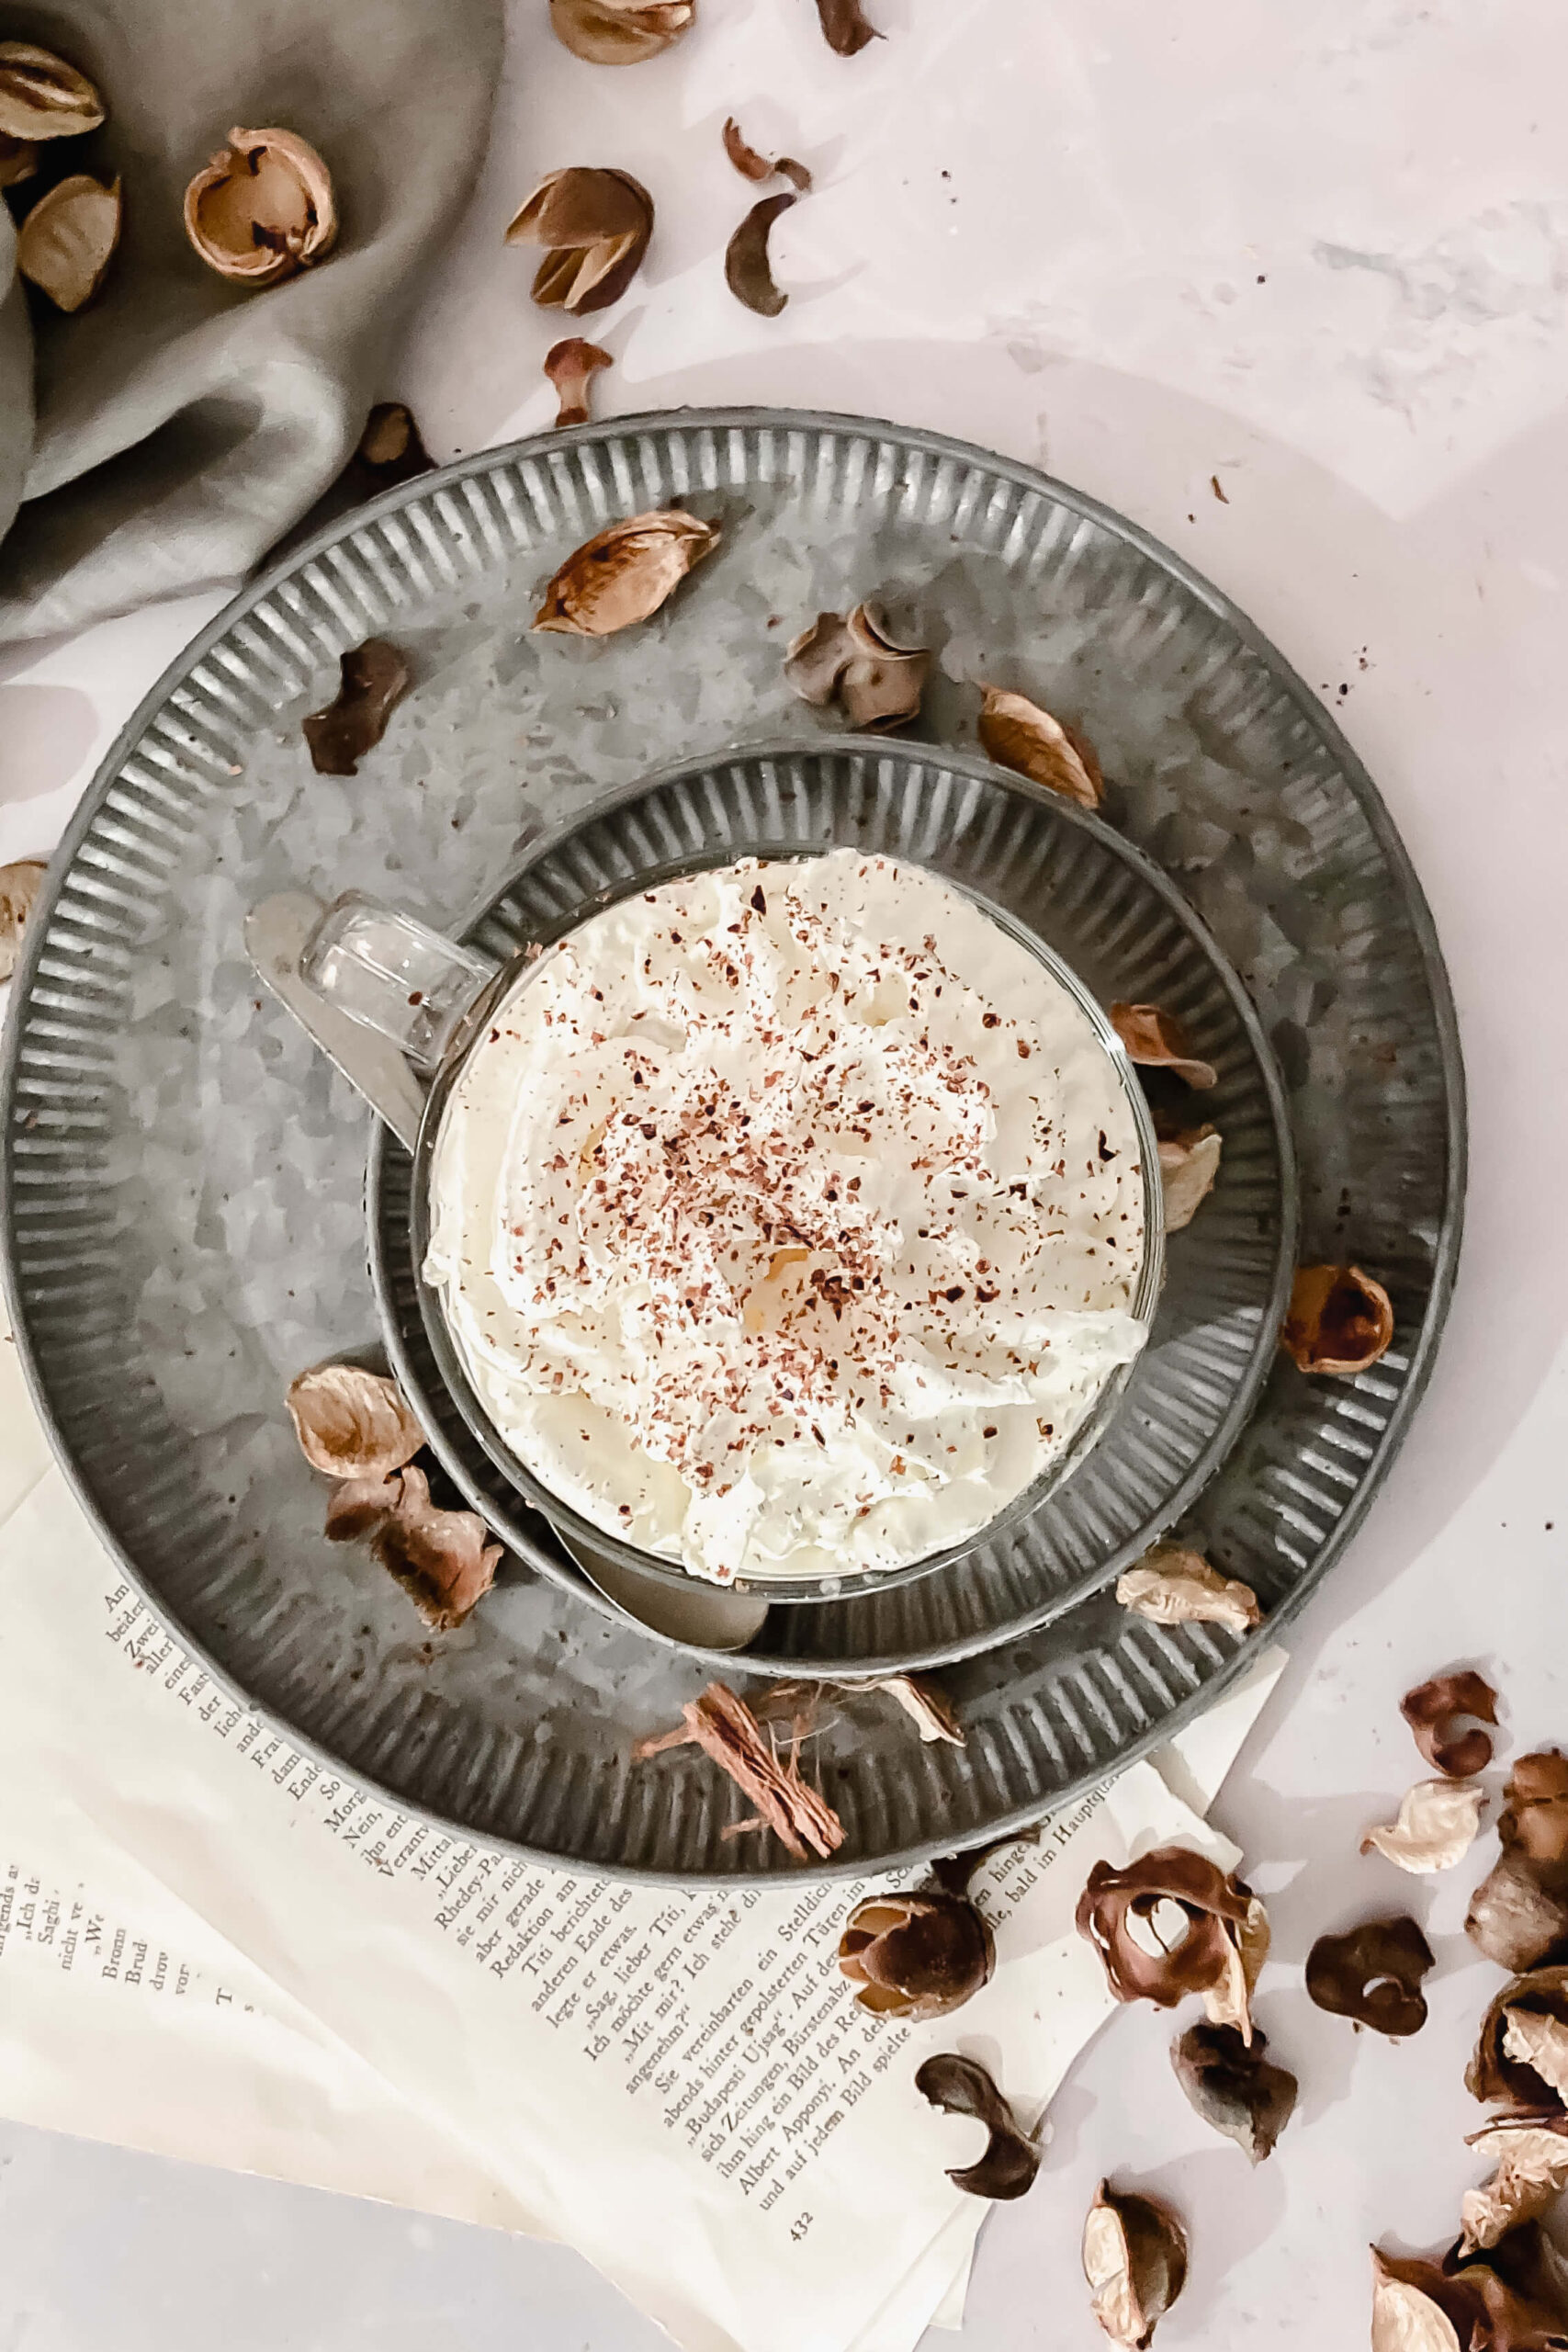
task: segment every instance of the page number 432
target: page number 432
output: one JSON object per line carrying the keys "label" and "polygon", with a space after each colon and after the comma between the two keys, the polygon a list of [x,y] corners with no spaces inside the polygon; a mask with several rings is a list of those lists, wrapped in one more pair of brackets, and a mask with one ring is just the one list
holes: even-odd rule
{"label": "page number 432", "polygon": [[796,2217],[790,2226],[790,2235],[793,2242],[798,2243],[806,2237],[813,2221],[811,2212],[803,2212]]}

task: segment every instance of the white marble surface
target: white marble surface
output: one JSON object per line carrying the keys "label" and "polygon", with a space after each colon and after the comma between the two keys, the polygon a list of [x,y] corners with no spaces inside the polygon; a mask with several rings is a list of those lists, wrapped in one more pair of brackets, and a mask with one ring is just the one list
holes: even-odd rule
{"label": "white marble surface", "polygon": [[[645,178],[660,208],[649,267],[598,333],[617,356],[603,413],[694,400],[759,399],[865,411],[941,427],[1048,466],[1161,536],[1236,597],[1334,707],[1386,796],[1430,896],[1456,986],[1471,1080],[1473,1147],[1468,1238],[1453,1317],[1427,1405],[1371,1520],[1297,1631],[1293,1666],[1220,1806],[1276,1917],[1260,2019],[1303,2082],[1303,2106],[1273,2161],[1256,2174],[1190,2117],[1166,2067],[1169,2022],[1144,2009],[1121,2016],[1063,2090],[1043,2179],[984,2236],[963,2341],[991,2352],[1091,2346],[1075,2259],[1079,2217],[1100,2171],[1151,2182],[1179,2200],[1193,2231],[1192,2280],[1159,2343],[1308,2351],[1364,2339],[1366,2240],[1435,2245],[1451,2234],[1477,2115],[1459,2079],[1473,2021],[1497,1978],[1459,1934],[1472,1867],[1419,1883],[1354,1849],[1420,1768],[1395,1707],[1406,1683],[1461,1657],[1494,1673],[1518,1744],[1567,1737],[1568,1241],[1554,1206],[1568,1130],[1561,1076],[1565,782],[1560,680],[1568,554],[1568,22],[1550,0],[1321,0],[1288,11],[1232,0],[869,0],[889,39],[852,62],[819,46],[807,0],[704,0],[700,31],[664,60],[617,74],[581,66],[551,43],[537,0],[518,0],[491,157],[471,218],[384,390],[411,398],[438,456],[547,422],[536,364],[558,328],[529,308],[525,257],[501,249],[500,230],[537,174],[562,162],[614,162]],[[655,2332],[560,2249],[0,2126],[0,2346],[6,2352],[187,2352],[215,2337],[234,2352],[527,2343],[558,2352],[643,2352]],[[213,594],[28,651],[0,670],[0,859],[47,851],[116,728],[219,597]],[[1309,2007],[1299,1963],[1319,1930],[1406,1904],[1427,1923],[1439,1961],[1427,2031],[1396,2049]],[[792,307],[773,323],[739,312],[723,291],[717,254],[748,198],[717,148],[731,108],[758,145],[784,144],[819,168],[820,190],[775,232]]]}

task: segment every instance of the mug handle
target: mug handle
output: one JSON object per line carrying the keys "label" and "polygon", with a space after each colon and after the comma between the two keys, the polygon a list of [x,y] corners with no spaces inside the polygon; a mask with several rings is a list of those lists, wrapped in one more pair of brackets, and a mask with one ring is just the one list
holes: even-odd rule
{"label": "mug handle", "polygon": [[410,915],[351,891],[327,908],[300,951],[298,971],[312,990],[352,1020],[393,1042],[414,1068],[429,1075],[438,1068],[467,1012],[501,967],[493,959],[450,941]]}

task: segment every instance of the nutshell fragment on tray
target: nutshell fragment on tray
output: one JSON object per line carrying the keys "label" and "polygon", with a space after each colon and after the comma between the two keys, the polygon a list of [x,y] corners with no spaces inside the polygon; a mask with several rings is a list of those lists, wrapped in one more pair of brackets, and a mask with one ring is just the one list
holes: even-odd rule
{"label": "nutshell fragment on tray", "polygon": [[1082,2253],[1084,2274],[1092,2292],[1091,2308],[1100,2325],[1112,2344],[1127,2352],[1142,2352],[1152,2341],[1157,2321],[1169,2311],[1183,2290],[1189,2263],[1186,2233],[1176,2213],[1163,2201],[1134,2192],[1120,2191],[1102,2179],[1084,2224]]}
{"label": "nutshell fragment on tray", "polygon": [[807,1785],[798,1769],[798,1739],[794,1737],[783,1764],[748,1705],[728,1686],[716,1680],[682,1709],[682,1725],[638,1743],[632,1754],[638,1762],[680,1746],[696,1744],[734,1781],[757,1809],[757,1818],[732,1826],[737,1830],[770,1826],[796,1860],[807,1860],[808,1850],[825,1860],[842,1844],[845,1833],[838,1815],[818,1792]]}
{"label": "nutshell fragment on tray", "polygon": [[1479,1830],[1484,1798],[1481,1790],[1448,1779],[1416,1782],[1402,1799],[1396,1823],[1373,1826],[1362,1839],[1360,1852],[1376,1851],[1411,1873],[1426,1873],[1451,1868],[1468,1852]]}
{"label": "nutshell fragment on tray", "polygon": [[547,175],[525,200],[504,232],[506,243],[529,243],[545,249],[533,283],[532,299],[542,307],[560,307],[578,314],[609,307],[626,289],[644,259],[654,224],[654,207],[647,190],[630,175],[611,167],[569,167]]}
{"label": "nutshell fragment on tray", "polygon": [[1167,1233],[1186,1229],[1213,1189],[1218,1176],[1223,1152],[1222,1136],[1211,1123],[1159,1140],[1157,1148]]}
{"label": "nutshell fragment on tray", "polygon": [[782,191],[758,200],[730,236],[725,254],[725,277],[730,290],[748,309],[762,316],[776,317],[786,306],[789,298],[773,281],[768,241],[773,222],[798,200],[796,193]]}
{"label": "nutshell fragment on tray", "polygon": [[384,1476],[351,1477],[335,1486],[330,1498],[323,1531],[330,1541],[340,1543],[360,1541],[374,1535],[400,1507],[403,1490],[401,1478],[396,1473]]}
{"label": "nutshell fragment on tray", "polygon": [[1464,1668],[1433,1678],[1409,1690],[1400,1702],[1400,1713],[1412,1729],[1421,1755],[1435,1769],[1452,1778],[1467,1778],[1484,1770],[1493,1758],[1493,1742],[1488,1733],[1478,1727],[1461,1733],[1453,1729],[1459,1718],[1474,1717],[1478,1724],[1497,1724],[1497,1694],[1477,1671]]}
{"label": "nutshell fragment on tray", "polygon": [[880,1679],[856,1687],[869,1691],[882,1693],[893,1699],[916,1725],[922,1744],[944,1743],[963,1747],[966,1743],[964,1732],[944,1694],[931,1680],[912,1675],[898,1675]]}
{"label": "nutshell fragment on tray", "polygon": [[1213,2021],[1236,2024],[1246,2042],[1252,2039],[1249,1997],[1269,1947],[1269,1928],[1265,1906],[1244,1883],[1193,1849],[1175,1845],[1158,1848],[1118,1870],[1103,1860],[1094,1864],[1077,1906],[1075,1925],[1100,1953],[1111,1991],[1118,2001],[1146,1999],[1162,2007],[1173,2007],[1189,1994],[1202,1993]]}
{"label": "nutshell fragment on tray", "polygon": [[988,758],[1088,808],[1098,808],[1103,797],[1103,776],[1094,749],[1086,738],[1019,693],[985,684],[977,728],[978,739]]}
{"label": "nutshell fragment on tray", "polygon": [[1027,2192],[1038,2173],[1042,2154],[1033,2137],[1023,2131],[1006,2098],[985,2066],[973,2058],[953,2053],[939,2053],[925,2060],[915,2075],[916,2087],[929,2102],[947,2113],[973,2118],[985,2125],[989,2135],[986,2150],[976,2163],[964,2168],[948,2168],[948,2178],[966,2193],[998,2201],[1016,2199]]}
{"label": "nutshell fragment on tray", "polygon": [[41,860],[21,860],[0,867],[0,981],[10,978],[21,953],[22,934],[42,885],[47,866]]}
{"label": "nutshell fragment on tray", "polygon": [[489,1532],[483,1521],[472,1511],[445,1510],[432,1503],[425,1474],[412,1464],[401,1472],[401,1490],[394,1512],[375,1530],[371,1548],[378,1562],[400,1583],[428,1624],[436,1630],[450,1631],[460,1625],[492,1585],[502,1546],[487,1541]]}
{"label": "nutshell fragment on tray", "polygon": [[1201,2118],[1236,2143],[1256,2165],[1272,2151],[1295,2106],[1299,2086],[1293,2074],[1266,2060],[1267,2037],[1256,2028],[1249,2045],[1234,2024],[1195,2023],[1172,2044],[1171,2064],[1185,2095]]}
{"label": "nutshell fragment on tray", "polygon": [[1158,1006],[1115,1001],[1110,1007],[1110,1018],[1132,1061],[1138,1066],[1168,1069],[1196,1090],[1205,1091],[1216,1085],[1218,1076],[1212,1065],[1190,1054],[1188,1037],[1179,1020]]}
{"label": "nutshell fragment on tray", "polygon": [[76,67],[50,50],[21,40],[0,40],[0,137],[20,141],[42,143],[60,138],[79,136],[99,126],[107,119],[103,101],[94,84]]}
{"label": "nutshell fragment on tray", "polygon": [[702,522],[682,509],[650,510],[611,526],[575,549],[549,582],[531,627],[539,631],[593,637],[609,635],[652,616],[669,598],[694,567],[712,552],[720,536],[717,526]]}
{"label": "nutshell fragment on tray", "polygon": [[1489,2181],[1466,2192],[1461,2203],[1461,2251],[1466,2254],[1496,2246],[1512,2230],[1546,2213],[1568,2184],[1568,2113],[1526,2111],[1500,2114],[1466,2140],[1496,2166]]}
{"label": "nutshell fragment on tray", "polygon": [[188,240],[203,261],[224,278],[257,288],[271,286],[326,258],[336,240],[338,222],[333,182],[326,163],[312,146],[291,131],[276,128],[252,130],[234,128],[228,133],[228,143],[192,178],[185,193],[184,215]]}
{"label": "nutshell fragment on tray", "polygon": [[1380,1283],[1356,1266],[1313,1265],[1297,1269],[1280,1344],[1302,1372],[1311,1374],[1353,1375],[1371,1368],[1386,1352],[1393,1338],[1394,1319],[1389,1295]]}
{"label": "nutshell fragment on tray", "polygon": [[550,22],[558,39],[574,54],[588,62],[616,65],[637,62],[660,53],[689,29],[695,17],[695,0],[550,0]]}
{"label": "nutshell fragment on tray", "polygon": [[871,41],[884,37],[865,17],[859,0],[816,0],[821,28],[829,47],[838,54],[846,57],[855,55]]}
{"label": "nutshell fragment on tray", "polygon": [[300,1374],[290,1385],[286,1401],[302,1451],[313,1468],[342,1480],[379,1480],[408,1464],[425,1443],[424,1432],[394,1381],[355,1364],[337,1363]]}
{"label": "nutshell fragment on tray", "polygon": [[106,185],[87,175],[74,175],[57,183],[37,200],[22,223],[17,241],[17,266],[22,277],[39,288],[60,311],[73,314],[93,298],[103,282],[118,243],[122,213],[120,180]]}
{"label": "nutshell fragment on tray", "polygon": [[400,650],[386,639],[372,639],[341,655],[341,686],[333,703],[306,716],[301,724],[314,769],[321,775],[356,775],[358,761],[382,740],[389,716],[412,682],[407,661]]}
{"label": "nutshell fragment on tray", "polygon": [[1117,1580],[1116,1600],[1125,1608],[1154,1622],[1168,1625],[1186,1622],[1218,1623],[1237,1633],[1248,1632],[1262,1622],[1262,1611],[1254,1590],[1243,1581],[1224,1577],[1198,1551],[1173,1544],[1156,1545]]}
{"label": "nutshell fragment on tray", "polygon": [[854,1906],[840,1939],[839,1963],[841,1973],[854,1985],[857,2004],[872,2012],[922,2021],[948,2014],[968,2001],[993,1975],[995,1962],[994,1940],[987,1922],[965,1894],[935,1887],[874,1894]]}
{"label": "nutshell fragment on tray", "polygon": [[1428,2011],[1419,1985],[1436,1962],[1425,1935],[1414,1918],[1403,1916],[1368,1921],[1347,1932],[1321,1936],[1312,1947],[1305,1964],[1305,1987],[1313,2003],[1330,2013],[1346,2016],[1393,2039],[1404,2039],[1422,2029]]}
{"label": "nutshell fragment on tray", "polygon": [[39,167],[39,151],[36,144],[0,133],[0,190],[22,185],[36,175]]}
{"label": "nutshell fragment on tray", "polygon": [[546,356],[543,371],[557,393],[558,405],[555,424],[558,428],[587,423],[590,419],[590,391],[594,372],[613,366],[612,355],[581,337],[570,337],[556,343]]}
{"label": "nutshell fragment on tray", "polygon": [[823,612],[787,646],[784,665],[786,682],[798,698],[818,708],[837,701],[852,726],[884,732],[918,717],[931,662],[929,648],[898,640],[880,606],[866,600],[846,616]]}

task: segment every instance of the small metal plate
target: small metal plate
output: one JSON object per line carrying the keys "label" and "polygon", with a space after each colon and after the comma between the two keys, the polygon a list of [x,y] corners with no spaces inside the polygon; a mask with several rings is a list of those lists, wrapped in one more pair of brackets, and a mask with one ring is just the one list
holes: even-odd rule
{"label": "small metal plate", "polygon": [[[475,941],[495,958],[555,939],[610,899],[704,865],[847,845],[926,865],[1056,953],[1097,1003],[1157,1001],[1179,1017],[1196,1053],[1217,1069],[1217,1086],[1189,1100],[1192,1116],[1213,1119],[1225,1141],[1220,1182],[1191,1227],[1168,1238],[1165,1283],[1151,1337],[1120,1395],[1105,1397],[1099,1440],[1025,1516],[1005,1515],[987,1540],[907,1580],[863,1575],[794,1606],[776,1606],[747,1653],[754,1669],[825,1676],[884,1673],[952,1660],[1046,1624],[1134,1559],[1194,1499],[1239,1434],[1269,1367],[1289,1290],[1297,1228],[1297,1183],[1283,1089],[1247,994],[1174,885],[1117,834],[1057,796],[961,755],[851,740],[803,752],[782,746],[679,771],[613,799],[541,846],[475,929]],[[584,1589],[558,1536],[522,1503],[508,1448],[488,1426],[430,1293],[418,1280],[426,1227],[410,1196],[417,1162],[380,1134],[373,1141],[368,1189],[373,1272],[396,1368],[454,1479],[522,1557]]]}

